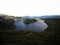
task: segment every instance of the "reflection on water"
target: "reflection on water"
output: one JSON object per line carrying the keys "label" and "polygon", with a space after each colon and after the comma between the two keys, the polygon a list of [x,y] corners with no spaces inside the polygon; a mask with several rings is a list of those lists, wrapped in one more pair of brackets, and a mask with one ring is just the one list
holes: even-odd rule
{"label": "reflection on water", "polygon": [[28,24],[24,24],[22,20],[14,22],[14,23],[16,26],[16,30],[29,30],[37,32],[41,32],[45,30],[48,26],[44,21],[45,20],[39,20],[41,19],[38,20],[37,18],[37,22]]}

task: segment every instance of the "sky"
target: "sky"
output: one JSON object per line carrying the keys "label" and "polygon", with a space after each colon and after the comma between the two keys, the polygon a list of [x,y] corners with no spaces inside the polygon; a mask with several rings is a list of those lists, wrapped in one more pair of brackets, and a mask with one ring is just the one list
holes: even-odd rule
{"label": "sky", "polygon": [[43,16],[48,15],[60,15],[60,0],[0,0],[0,14],[4,14],[16,16],[42,16],[45,15]]}

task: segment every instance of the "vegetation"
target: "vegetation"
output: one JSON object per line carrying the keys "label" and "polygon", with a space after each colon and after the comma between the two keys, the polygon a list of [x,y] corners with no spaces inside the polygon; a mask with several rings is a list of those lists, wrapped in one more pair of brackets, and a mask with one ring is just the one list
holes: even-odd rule
{"label": "vegetation", "polygon": [[13,23],[14,21],[15,20],[10,17],[5,15],[0,15],[0,29],[2,30],[6,30],[15,29],[15,25]]}
{"label": "vegetation", "polygon": [[25,20],[24,18],[24,23],[27,24],[37,22],[37,20],[35,19],[26,18]]}
{"label": "vegetation", "polygon": [[[59,28],[60,24],[60,19],[42,19],[46,21],[45,22],[50,26],[43,32],[34,32],[25,30],[25,31],[20,30],[20,31],[11,29],[12,27],[14,27],[14,26],[11,22],[11,21],[3,19],[5,18],[0,18],[0,28],[2,27],[2,28],[6,28],[7,27],[7,29],[8,29],[8,27],[12,30],[7,30],[5,29],[4,30],[0,29],[0,40],[0,45],[60,45],[59,42],[60,44],[60,26]],[[29,23],[31,23],[30,20],[29,18]],[[31,20],[34,22],[36,21]],[[34,18],[34,20],[35,20],[35,19]],[[27,22],[28,22],[28,21],[27,20]]]}

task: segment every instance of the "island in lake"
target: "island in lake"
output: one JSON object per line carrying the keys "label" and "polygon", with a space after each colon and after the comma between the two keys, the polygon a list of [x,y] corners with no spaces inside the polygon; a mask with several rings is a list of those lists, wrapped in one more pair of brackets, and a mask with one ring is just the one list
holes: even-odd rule
{"label": "island in lake", "polygon": [[30,18],[26,18],[26,20],[25,18],[23,22],[26,24],[37,22],[37,20],[35,19]]}

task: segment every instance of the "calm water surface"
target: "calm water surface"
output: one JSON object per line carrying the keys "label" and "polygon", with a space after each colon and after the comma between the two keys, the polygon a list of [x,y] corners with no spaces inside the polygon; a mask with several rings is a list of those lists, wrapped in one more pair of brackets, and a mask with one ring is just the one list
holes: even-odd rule
{"label": "calm water surface", "polygon": [[45,30],[48,26],[44,21],[45,20],[35,19],[38,21],[33,23],[28,24],[24,24],[22,20],[14,22],[14,23],[16,26],[16,30],[29,30],[37,32],[41,32]]}

